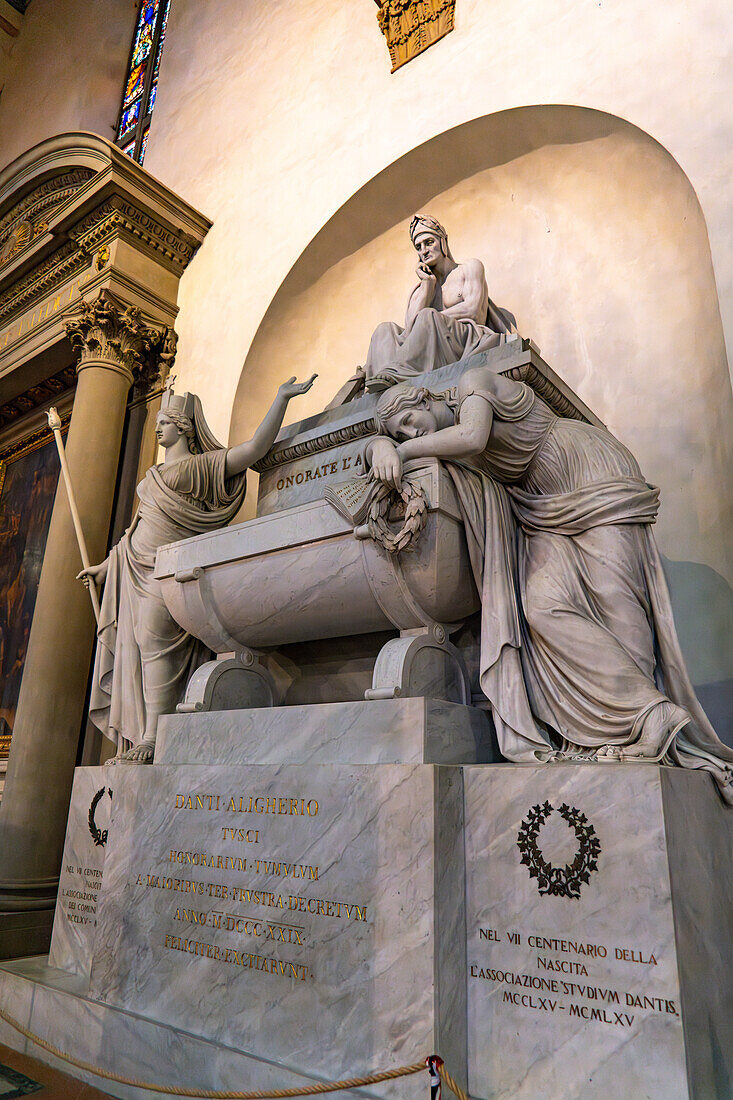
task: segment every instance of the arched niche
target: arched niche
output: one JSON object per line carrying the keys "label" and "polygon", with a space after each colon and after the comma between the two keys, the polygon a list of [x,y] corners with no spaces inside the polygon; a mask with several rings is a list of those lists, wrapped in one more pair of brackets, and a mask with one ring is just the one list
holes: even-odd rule
{"label": "arched niche", "polygon": [[276,293],[246,357],[232,413],[231,439],[242,439],[254,428],[253,413],[267,401],[275,384],[290,374],[320,373],[316,388],[298,405],[298,417],[317,412],[365,357],[371,332],[381,319],[402,320],[416,260],[406,231],[415,210],[428,210],[446,225],[455,257],[479,256],[484,262],[492,298],[515,313],[521,334],[533,338],[552,367],[637,455],[648,478],[662,487],[663,505],[657,534],[668,556],[703,562],[731,579],[725,528],[733,493],[727,429],[733,409],[717,293],[705,221],[694,190],[678,163],[649,135],[619,118],[580,107],[545,105],[518,108],[477,119],[436,136],[381,171],[338,210],[306,248]]}

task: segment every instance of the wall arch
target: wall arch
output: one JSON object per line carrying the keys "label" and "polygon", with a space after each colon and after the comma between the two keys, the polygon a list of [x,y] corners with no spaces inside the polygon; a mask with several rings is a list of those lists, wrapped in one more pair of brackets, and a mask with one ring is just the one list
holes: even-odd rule
{"label": "wall arch", "polygon": [[518,108],[479,118],[438,135],[388,166],[347,201],[310,242],[276,293],[246,357],[233,409],[230,438],[242,438],[254,427],[248,408],[260,408],[282,376],[319,371],[319,381],[297,411],[304,416],[319,410],[366,353],[370,333],[381,319],[400,320],[413,277],[414,259],[406,230],[412,212],[428,209],[446,224],[455,256],[477,255],[485,262],[491,295],[516,315],[521,333],[536,340],[547,360],[639,458],[647,477],[662,488],[663,507],[657,534],[668,557],[701,562],[730,579],[733,572],[725,534],[733,498],[728,427],[733,407],[717,293],[704,217],[691,184],[673,157],[649,135],[615,116],[579,107],[546,105]]}

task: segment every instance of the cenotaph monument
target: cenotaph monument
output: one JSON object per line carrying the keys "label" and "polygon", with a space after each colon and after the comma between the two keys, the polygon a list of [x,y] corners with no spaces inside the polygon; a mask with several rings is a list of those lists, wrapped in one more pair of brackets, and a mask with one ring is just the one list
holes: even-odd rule
{"label": "cenotaph monument", "polygon": [[[480,261],[455,262],[442,225],[419,214],[409,227],[419,266],[403,326],[387,321],[374,332],[365,361],[323,413],[280,429],[288,401],[311,385],[286,382],[252,441],[226,449],[212,438],[195,395],[167,393],[157,424],[165,461],[147,472],[132,527],[103,563],[83,572],[88,583],[104,582],[90,715],[119,748],[109,767],[77,768],[50,960],[7,964],[0,972],[2,1006],[22,1005],[24,1026],[94,1065],[148,1081],[205,1089],[302,1089],[440,1056],[461,1088],[477,1100],[604,1100],[610,1095],[680,1100],[726,1095],[731,1077],[729,941],[733,752],[719,741],[696,698],[682,657],[653,533],[660,498],[629,453],[516,331],[512,317],[491,302]],[[257,518],[231,526],[251,465],[260,473]],[[368,1086],[369,1096],[406,1099],[428,1084],[405,1077]]]}

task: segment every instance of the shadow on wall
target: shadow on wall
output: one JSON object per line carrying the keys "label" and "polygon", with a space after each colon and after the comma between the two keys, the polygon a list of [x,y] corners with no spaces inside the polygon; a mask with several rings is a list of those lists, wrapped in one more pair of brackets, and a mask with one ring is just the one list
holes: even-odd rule
{"label": "shadow on wall", "polygon": [[733,747],[733,590],[723,577],[705,565],[687,561],[673,561],[663,557],[663,567],[669,588],[677,632],[690,675],[699,699],[719,737]]}

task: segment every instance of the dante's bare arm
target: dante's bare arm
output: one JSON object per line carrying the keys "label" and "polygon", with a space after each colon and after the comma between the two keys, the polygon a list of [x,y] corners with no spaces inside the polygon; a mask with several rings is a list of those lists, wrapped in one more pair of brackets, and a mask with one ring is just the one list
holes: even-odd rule
{"label": "dante's bare arm", "polygon": [[446,316],[458,319],[470,319],[478,324],[485,325],[488,306],[488,290],[483,265],[478,259],[471,259],[461,264],[461,271],[463,278],[460,301],[446,308],[442,311]]}
{"label": "dante's bare arm", "polygon": [[280,386],[276,398],[251,439],[229,449],[226,456],[226,475],[230,476],[241,473],[263,457],[272,445],[282,424],[286,409],[292,397],[307,392],[311,387],[317,375],[314,374],[309,380],[303,383],[297,383],[294,376]]}
{"label": "dante's bare arm", "polygon": [[427,265],[420,263],[417,268],[418,284],[413,290],[408,303],[405,320],[405,327],[409,328],[417,315],[422,309],[430,307],[434,297],[437,286],[437,279]]}

